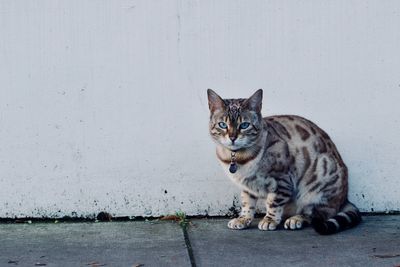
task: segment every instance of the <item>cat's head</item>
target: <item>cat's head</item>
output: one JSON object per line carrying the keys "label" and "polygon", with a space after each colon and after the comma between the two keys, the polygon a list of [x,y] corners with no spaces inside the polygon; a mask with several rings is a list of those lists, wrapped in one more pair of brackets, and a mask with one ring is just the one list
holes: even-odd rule
{"label": "cat's head", "polygon": [[244,99],[223,99],[216,93],[212,89],[207,90],[210,113],[209,131],[212,138],[219,144],[230,150],[235,151],[245,148],[249,148],[256,144],[262,130],[262,117],[261,112],[263,91],[260,89],[255,92],[250,98]]}

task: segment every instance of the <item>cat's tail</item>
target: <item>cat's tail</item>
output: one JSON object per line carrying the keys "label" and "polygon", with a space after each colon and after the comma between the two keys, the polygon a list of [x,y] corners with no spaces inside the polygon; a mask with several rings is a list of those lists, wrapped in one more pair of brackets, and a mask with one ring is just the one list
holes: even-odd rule
{"label": "cat's tail", "polygon": [[362,219],[361,220],[361,215],[357,207],[348,201],[342,206],[342,207],[339,213],[333,217],[326,220],[322,219],[322,216],[318,216],[318,211],[313,215],[312,225],[316,232],[322,235],[328,235],[336,233],[341,231],[347,229],[354,227],[360,223]]}

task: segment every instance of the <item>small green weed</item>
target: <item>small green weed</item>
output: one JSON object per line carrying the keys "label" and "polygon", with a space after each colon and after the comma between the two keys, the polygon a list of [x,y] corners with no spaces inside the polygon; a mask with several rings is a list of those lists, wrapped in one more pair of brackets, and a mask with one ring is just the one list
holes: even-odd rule
{"label": "small green weed", "polygon": [[177,213],[176,211],[176,215],[179,219],[178,221],[179,225],[183,228],[186,228],[190,223],[190,221],[186,218],[186,214],[183,212],[182,211],[178,211]]}
{"label": "small green weed", "polygon": [[181,211],[178,211],[174,214],[176,215],[168,215],[161,218],[161,220],[170,220],[178,222],[181,227],[185,229],[188,228],[186,227],[192,223],[187,219],[185,212]]}

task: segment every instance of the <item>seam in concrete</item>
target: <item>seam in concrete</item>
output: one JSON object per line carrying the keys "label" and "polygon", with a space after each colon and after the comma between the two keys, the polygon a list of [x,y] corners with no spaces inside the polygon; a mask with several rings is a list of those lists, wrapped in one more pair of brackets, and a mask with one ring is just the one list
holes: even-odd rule
{"label": "seam in concrete", "polygon": [[[0,217],[0,223],[14,223],[30,221],[35,222],[52,223],[56,220],[59,222],[72,222],[70,223],[79,222],[96,222],[96,216],[80,217],[76,217],[65,216],[61,217]],[[113,217],[110,219],[114,222],[125,221],[133,221],[156,220],[163,216],[156,217],[154,216],[146,216],[148,217],[140,216],[136,216],[132,217],[128,216],[121,216],[119,217]],[[392,210],[393,211],[381,212],[361,212],[362,216],[393,215],[400,215],[400,210],[396,211]],[[216,219],[231,218],[231,215],[217,216],[194,215],[190,216],[185,216],[189,219],[205,219],[207,218],[212,219]],[[256,218],[262,218],[266,213],[255,213]]]}
{"label": "seam in concrete", "polygon": [[192,267],[196,267],[195,259],[194,256],[192,247],[190,242],[189,235],[185,226],[182,226],[182,230],[184,235],[184,238],[188,254],[190,261]]}

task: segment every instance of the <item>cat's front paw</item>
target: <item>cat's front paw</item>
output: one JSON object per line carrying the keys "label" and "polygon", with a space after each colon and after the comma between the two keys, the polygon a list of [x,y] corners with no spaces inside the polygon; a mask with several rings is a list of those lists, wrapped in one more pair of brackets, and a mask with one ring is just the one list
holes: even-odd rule
{"label": "cat's front paw", "polygon": [[233,219],[228,222],[228,228],[236,230],[241,230],[249,227],[252,221],[252,219],[247,217],[240,217]]}
{"label": "cat's front paw", "polygon": [[271,230],[269,231],[276,230],[276,229],[278,225],[276,222],[269,218],[264,218],[259,222],[258,227],[259,229],[264,231],[266,230]]}

